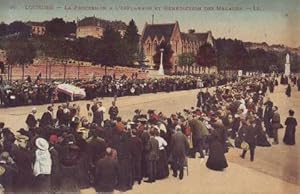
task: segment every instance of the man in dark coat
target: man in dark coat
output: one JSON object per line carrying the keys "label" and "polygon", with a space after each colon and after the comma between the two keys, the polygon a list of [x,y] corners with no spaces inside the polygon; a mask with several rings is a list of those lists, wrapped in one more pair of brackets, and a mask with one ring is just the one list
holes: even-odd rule
{"label": "man in dark coat", "polygon": [[270,138],[273,137],[272,130],[271,121],[272,115],[273,117],[273,113],[272,106],[273,108],[273,103],[268,97],[268,100],[263,104],[267,107],[265,107],[264,116],[264,125],[266,129],[266,131],[268,135]]}
{"label": "man in dark coat", "polygon": [[158,140],[155,139],[155,132],[153,128],[150,132],[150,138],[146,145],[147,154],[146,157],[148,173],[148,180],[144,181],[150,183],[155,182],[156,176],[157,162],[159,155],[159,144]]}
{"label": "man in dark coat", "polygon": [[96,129],[91,129],[91,135],[92,135],[87,141],[87,151],[89,163],[92,168],[94,167],[97,161],[105,156],[106,144],[105,140],[103,138],[99,137],[98,137]]}
{"label": "man in dark coat", "polygon": [[62,125],[64,123],[62,123],[64,111],[63,112],[63,107],[60,105],[59,104],[56,114],[56,118],[58,122],[58,125]]}
{"label": "man in dark coat", "polygon": [[105,108],[103,107],[101,102],[99,102],[99,105],[97,109],[93,114],[93,123],[95,123],[99,126],[102,126],[102,123],[104,119]]}
{"label": "man in dark coat", "polygon": [[113,192],[116,187],[118,183],[119,175],[119,167],[117,161],[112,159],[112,152],[111,148],[107,148],[106,151],[106,156],[102,159],[101,159],[96,163],[95,178],[95,188],[96,192],[98,192],[113,193]]}
{"label": "man in dark coat", "polygon": [[[248,142],[250,153],[250,160],[253,161],[254,161],[254,156],[257,138],[258,132],[256,127],[254,126],[256,125],[255,120],[251,120],[249,124],[247,123],[248,125],[244,131],[244,139],[247,144]],[[244,149],[242,154],[241,157],[242,158],[244,159],[247,152],[247,151],[248,150]]]}
{"label": "man in dark coat", "polygon": [[40,127],[44,128],[48,126],[52,126],[53,124],[53,116],[52,118],[53,112],[53,108],[52,106],[48,106],[47,108],[47,112],[43,113],[43,114],[40,121]]}
{"label": "man in dark coat", "polygon": [[127,131],[123,131],[121,132],[117,132],[119,135],[119,139],[116,145],[115,143],[117,153],[119,168],[119,178],[118,185],[117,189],[122,192],[124,192],[128,190],[131,190],[133,185],[132,163],[132,153],[130,143],[130,135]]}
{"label": "man in dark coat", "polygon": [[4,187],[5,191],[6,192],[10,192],[14,190],[14,181],[16,177],[18,171],[16,166],[14,162],[10,156],[8,152],[2,152],[0,156],[0,184]]}
{"label": "man in dark coat", "polygon": [[30,190],[31,185],[33,180],[32,168],[33,158],[32,153],[25,147],[27,147],[27,143],[28,137],[21,135],[17,136],[16,137],[18,146],[14,146],[12,149],[12,156],[18,169],[17,177],[16,178],[15,183],[16,183],[15,187],[15,191],[19,191],[18,192]]}
{"label": "man in dark coat", "polygon": [[204,92],[200,89],[199,93],[197,95],[197,107],[200,108],[204,103]]}
{"label": "man in dark coat", "polygon": [[132,135],[129,142],[131,147],[130,149],[132,153],[132,159],[133,181],[137,181],[139,185],[140,184],[142,179],[142,166],[141,168],[142,162],[142,158],[143,144],[141,138],[137,136],[137,132],[134,128],[134,130],[132,130]]}
{"label": "man in dark coat", "polygon": [[112,103],[112,105],[109,109],[108,113],[109,113],[111,121],[112,120],[116,120],[117,117],[119,112],[118,107],[117,108],[116,104],[114,100]]}
{"label": "man in dark coat", "polygon": [[299,92],[300,90],[300,77],[298,77],[297,82],[297,86]]}
{"label": "man in dark coat", "polygon": [[176,126],[176,133],[172,136],[171,145],[172,163],[173,176],[176,177],[179,169],[179,179],[181,179],[183,178],[183,174],[184,166],[186,158],[186,154],[189,148],[189,144],[187,139],[185,135],[183,134],[180,126]]}
{"label": "man in dark coat", "polygon": [[273,110],[274,110],[272,118],[272,129],[274,141],[273,144],[277,144],[279,143],[278,140],[278,129],[281,128],[280,118],[280,114],[278,112],[278,107],[276,106],[274,106]]}
{"label": "man in dark coat", "polygon": [[32,113],[29,113],[26,119],[26,121],[25,121],[28,127],[28,129],[31,129],[36,128],[38,122],[35,117],[36,112],[37,112],[36,108],[33,108],[31,112]]}
{"label": "man in dark coat", "polygon": [[198,119],[194,118],[190,120],[189,121],[189,125],[191,129],[192,135],[192,139],[193,147],[191,157],[195,158],[196,151],[200,153],[200,158],[204,158],[203,147],[204,149],[204,139],[208,134],[208,130],[204,124]]}

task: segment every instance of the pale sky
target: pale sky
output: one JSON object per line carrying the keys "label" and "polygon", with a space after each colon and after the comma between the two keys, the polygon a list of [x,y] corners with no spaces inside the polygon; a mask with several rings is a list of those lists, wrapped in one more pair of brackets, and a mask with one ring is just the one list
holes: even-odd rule
{"label": "pale sky", "polygon": [[[192,27],[199,32],[204,32],[211,30],[215,38],[236,38],[244,41],[261,42],[266,42],[269,44],[284,44],[293,47],[300,47],[300,0],[159,0],[90,0],[0,0],[0,22],[4,22],[8,23],[15,20],[30,21],[37,21],[50,20],[55,17],[61,17],[69,21],[80,19],[86,16],[95,16],[103,19],[114,20],[121,20],[127,23],[134,18],[141,34],[145,22],[151,23],[152,17],[154,13],[154,23],[172,23],[178,20],[181,31],[185,32]],[[238,10],[218,10],[219,7],[228,8],[233,7]],[[195,10],[169,10],[176,7]],[[148,9],[143,11],[138,9],[138,7]],[[78,7],[90,10],[79,10]]]}

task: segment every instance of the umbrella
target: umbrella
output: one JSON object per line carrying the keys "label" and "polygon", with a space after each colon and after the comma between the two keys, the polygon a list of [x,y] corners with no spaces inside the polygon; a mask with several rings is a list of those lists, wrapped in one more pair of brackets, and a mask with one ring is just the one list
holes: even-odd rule
{"label": "umbrella", "polygon": [[72,97],[83,99],[86,97],[86,93],[84,89],[80,88],[70,84],[59,84],[57,87],[57,91],[63,93]]}

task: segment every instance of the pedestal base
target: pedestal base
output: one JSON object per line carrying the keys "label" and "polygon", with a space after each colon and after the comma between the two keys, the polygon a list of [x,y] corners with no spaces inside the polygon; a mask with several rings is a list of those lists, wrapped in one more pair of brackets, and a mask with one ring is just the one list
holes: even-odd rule
{"label": "pedestal base", "polygon": [[285,73],[283,73],[287,76],[289,76],[291,74],[290,69],[290,64],[288,63],[289,64],[285,64]]}

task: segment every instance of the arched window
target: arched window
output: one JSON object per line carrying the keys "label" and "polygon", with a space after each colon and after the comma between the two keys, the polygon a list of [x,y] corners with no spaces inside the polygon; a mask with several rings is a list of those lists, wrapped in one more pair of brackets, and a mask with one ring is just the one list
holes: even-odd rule
{"label": "arched window", "polygon": [[150,41],[147,41],[147,53],[149,56],[151,49],[151,45]]}
{"label": "arched window", "polygon": [[154,53],[158,45],[157,40],[155,40],[154,43],[154,48],[153,46]]}

